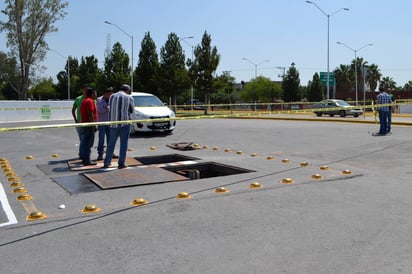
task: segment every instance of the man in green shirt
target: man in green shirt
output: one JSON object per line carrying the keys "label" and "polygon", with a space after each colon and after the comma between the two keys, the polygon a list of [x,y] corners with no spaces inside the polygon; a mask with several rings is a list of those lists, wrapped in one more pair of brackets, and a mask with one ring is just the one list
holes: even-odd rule
{"label": "man in green shirt", "polygon": [[[72,109],[72,115],[75,122],[76,123],[80,123],[81,121],[81,117],[80,108],[81,104],[86,96],[87,88],[88,90],[89,86],[88,84],[83,84],[82,89],[83,94],[75,98]],[[81,146],[82,142],[82,135],[83,135],[82,131],[82,127],[76,127],[76,130],[78,134],[79,138],[79,158],[82,159],[83,159],[82,155],[81,154],[82,150]]]}

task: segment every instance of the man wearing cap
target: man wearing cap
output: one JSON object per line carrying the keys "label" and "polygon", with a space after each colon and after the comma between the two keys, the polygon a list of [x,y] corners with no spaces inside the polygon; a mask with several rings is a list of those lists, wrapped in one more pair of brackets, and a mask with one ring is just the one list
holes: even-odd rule
{"label": "man wearing cap", "polygon": [[[104,162],[104,169],[110,166],[113,155],[113,152],[118,138],[120,138],[120,145],[118,163],[118,168],[120,169],[128,167],[125,162],[126,160],[126,154],[128,146],[128,141],[130,133],[130,123],[124,122],[125,123],[114,124],[110,125],[110,134],[109,141]],[[110,121],[126,121],[130,120],[131,113],[134,113],[134,107],[135,107],[133,98],[130,95],[131,91],[129,85],[125,84],[121,86],[120,90],[112,95],[109,100],[110,116]]]}

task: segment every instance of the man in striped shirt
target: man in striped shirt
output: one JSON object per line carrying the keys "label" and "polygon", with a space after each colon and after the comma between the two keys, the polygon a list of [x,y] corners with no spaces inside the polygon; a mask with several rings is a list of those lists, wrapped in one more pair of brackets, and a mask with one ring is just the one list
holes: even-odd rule
{"label": "man in striped shirt", "polygon": [[130,133],[130,123],[124,122],[130,120],[135,107],[133,98],[130,95],[131,91],[129,85],[125,84],[121,86],[120,91],[111,95],[109,101],[110,117],[110,121],[122,121],[123,123],[116,124],[112,124],[110,130],[110,136],[108,145],[104,161],[104,169],[110,166],[113,156],[113,152],[118,138],[120,138],[120,145],[118,163],[118,168],[120,169],[128,167],[125,162],[126,158],[126,154],[128,146],[128,141]]}

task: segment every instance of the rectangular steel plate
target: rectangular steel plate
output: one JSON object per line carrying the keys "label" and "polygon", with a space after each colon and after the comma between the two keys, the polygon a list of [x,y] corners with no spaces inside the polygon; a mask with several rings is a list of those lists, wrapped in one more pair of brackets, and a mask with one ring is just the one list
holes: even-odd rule
{"label": "rectangular steel plate", "polygon": [[[71,170],[74,171],[89,170],[93,170],[102,168],[104,164],[102,160],[100,161],[96,161],[97,164],[95,165],[83,166],[81,160],[71,160],[73,161],[68,161],[68,165]],[[135,166],[142,165],[142,163],[134,158],[131,157],[127,157],[125,163],[129,166]],[[110,167],[117,167],[118,165],[118,159],[113,157],[112,162]]]}
{"label": "rectangular steel plate", "polygon": [[155,166],[145,166],[143,167],[129,168],[118,170],[102,172],[87,173],[83,174],[92,181],[102,189],[108,189],[141,185],[161,183],[188,180],[188,178]]}
{"label": "rectangular steel plate", "polygon": [[88,192],[101,191],[102,189],[92,182],[87,178],[80,174],[76,174],[76,175],[69,176],[65,176],[52,178],[55,182],[67,191],[72,194],[78,194]]}

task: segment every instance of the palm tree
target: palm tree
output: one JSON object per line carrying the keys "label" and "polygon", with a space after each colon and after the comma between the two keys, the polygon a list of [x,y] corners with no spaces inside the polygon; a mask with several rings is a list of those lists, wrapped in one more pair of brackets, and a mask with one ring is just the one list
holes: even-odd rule
{"label": "palm tree", "polygon": [[376,64],[371,64],[368,69],[368,71],[366,77],[367,82],[369,85],[371,91],[375,91],[377,87],[379,82],[382,75],[380,72],[380,70]]}
{"label": "palm tree", "polygon": [[[364,59],[360,57],[357,57],[356,60],[353,60],[351,65],[351,69],[354,73],[356,71],[357,73],[356,78],[357,76],[358,90],[361,85],[362,81],[363,81],[362,68],[363,67],[367,66],[368,62],[366,61],[364,61]],[[355,67],[356,65],[356,69],[355,71]]]}
{"label": "palm tree", "polygon": [[403,89],[407,91],[408,90],[412,90],[412,81],[408,81],[404,86]]}
{"label": "palm tree", "polygon": [[386,76],[388,77],[383,77],[379,84],[380,88],[383,88],[385,90],[388,88],[394,88],[396,87],[396,83],[393,79],[392,77]]}
{"label": "palm tree", "polygon": [[349,65],[345,65],[341,64],[339,67],[334,70],[334,73],[336,81],[336,88],[337,92],[346,92],[351,91],[352,87],[351,83],[352,75],[351,69]]}

